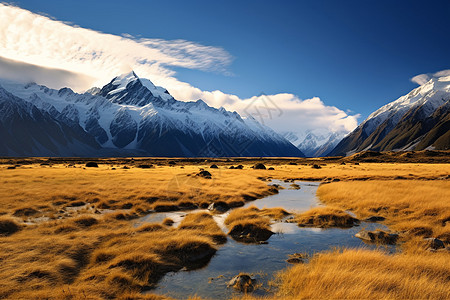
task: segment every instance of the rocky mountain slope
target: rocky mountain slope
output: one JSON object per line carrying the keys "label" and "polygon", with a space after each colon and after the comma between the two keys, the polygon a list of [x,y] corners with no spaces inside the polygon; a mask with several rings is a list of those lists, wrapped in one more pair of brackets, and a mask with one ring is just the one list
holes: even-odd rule
{"label": "rocky mountain slope", "polygon": [[328,155],[350,155],[364,150],[384,151],[415,150],[443,150],[450,149],[450,76],[432,77],[427,83],[394,101],[382,107],[373,113],[351,133],[346,136]]}

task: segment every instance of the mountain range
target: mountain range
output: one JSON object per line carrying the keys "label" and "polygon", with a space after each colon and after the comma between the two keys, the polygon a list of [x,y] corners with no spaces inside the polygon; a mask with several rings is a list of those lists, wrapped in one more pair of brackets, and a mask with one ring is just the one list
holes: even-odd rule
{"label": "mountain range", "polygon": [[294,132],[283,132],[282,135],[304,153],[306,157],[319,157],[326,156],[349,132],[345,131],[335,132],[324,129],[318,129],[310,130],[306,131],[303,135],[299,136],[299,134]]}
{"label": "mountain range", "polygon": [[366,150],[381,151],[424,150],[450,150],[450,75],[445,75],[438,77],[434,77],[424,84],[407,94],[375,111],[353,131],[339,142],[329,155],[349,155]]}
{"label": "mountain range", "polygon": [[26,84],[0,79],[0,156],[125,156],[208,157],[247,156],[310,157],[348,155],[367,150],[380,151],[390,151],[434,149],[441,150],[450,149],[450,76],[433,77],[429,81],[407,94],[375,111],[352,132],[334,132],[318,129],[310,130],[300,137],[294,132],[277,133],[260,123],[251,116],[242,117],[237,113],[211,107],[201,100],[187,102],[175,100],[166,89],[154,85],[150,80],[138,77],[134,71],[116,77],[101,88],[92,88],[81,94],[66,88],[57,90],[33,83]]}
{"label": "mountain range", "polygon": [[187,102],[175,100],[166,89],[154,85],[150,80],[138,77],[134,71],[114,78],[102,88],[93,88],[82,94],[76,93],[69,88],[57,90],[33,83],[25,84],[0,79],[0,156],[125,156],[206,157],[229,156],[267,156],[300,157],[304,154],[286,139],[268,127],[261,124],[251,116],[243,118],[236,112],[231,112],[221,108],[217,109],[209,106],[202,100]]}

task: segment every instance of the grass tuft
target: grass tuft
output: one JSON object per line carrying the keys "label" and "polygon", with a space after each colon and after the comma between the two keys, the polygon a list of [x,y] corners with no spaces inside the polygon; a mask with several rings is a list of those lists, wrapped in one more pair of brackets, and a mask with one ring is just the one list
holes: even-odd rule
{"label": "grass tuft", "polygon": [[13,234],[17,232],[21,229],[21,226],[14,220],[10,218],[4,217],[0,217],[0,236],[2,235],[7,236]]}
{"label": "grass tuft", "polygon": [[324,207],[318,207],[309,210],[296,216],[295,220],[300,227],[318,227],[322,228],[337,227],[346,228],[351,227],[359,223],[359,220],[351,216],[347,213],[341,210],[336,208]]}

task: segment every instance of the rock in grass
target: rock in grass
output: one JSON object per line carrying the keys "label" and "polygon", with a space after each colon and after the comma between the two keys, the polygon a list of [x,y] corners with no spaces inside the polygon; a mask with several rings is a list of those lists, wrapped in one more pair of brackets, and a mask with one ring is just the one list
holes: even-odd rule
{"label": "rock in grass", "polygon": [[431,250],[436,250],[445,248],[445,245],[443,241],[439,239],[435,238],[427,238],[423,240],[425,240],[427,244],[427,248]]}
{"label": "rock in grass", "polygon": [[86,163],[85,167],[93,167],[97,168],[98,166],[99,165],[95,162],[90,162]]}
{"label": "rock in grass", "polygon": [[260,163],[257,164],[252,167],[255,169],[264,169],[265,171],[266,167],[264,164]]}
{"label": "rock in grass", "polygon": [[197,175],[197,176],[203,177],[207,179],[211,179],[211,175],[212,177],[211,173],[205,170],[200,171]]}
{"label": "rock in grass", "polygon": [[228,204],[226,202],[222,201],[218,201],[213,203],[212,203],[208,206],[208,210],[216,212],[223,213],[229,210],[230,208]]}
{"label": "rock in grass", "polygon": [[317,164],[313,164],[312,167],[314,169],[321,169],[321,166]]}
{"label": "rock in grass", "polygon": [[215,164],[214,164],[209,167],[213,169],[218,169],[218,166]]}
{"label": "rock in grass", "polygon": [[243,165],[239,165],[235,168],[238,169],[242,169],[245,167]]}
{"label": "rock in grass", "polygon": [[241,274],[235,276],[228,282],[227,287],[231,287],[237,290],[245,293],[250,292],[251,292],[255,289],[255,285],[256,280],[251,278],[248,274],[240,273]]}
{"label": "rock in grass", "polygon": [[149,169],[154,167],[153,165],[149,164],[142,164],[137,166],[139,167],[137,168],[145,169]]}
{"label": "rock in grass", "polygon": [[354,235],[357,237],[363,240],[364,241],[375,243],[386,244],[394,244],[397,242],[399,235],[394,233],[390,233],[380,230],[370,231],[366,231],[364,230]]}

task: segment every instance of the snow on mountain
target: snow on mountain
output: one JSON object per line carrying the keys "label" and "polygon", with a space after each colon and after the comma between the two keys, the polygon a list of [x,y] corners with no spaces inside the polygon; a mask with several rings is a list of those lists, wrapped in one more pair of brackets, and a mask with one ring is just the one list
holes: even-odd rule
{"label": "snow on mountain", "polygon": [[396,125],[407,111],[414,107],[421,107],[427,115],[431,115],[436,109],[444,104],[450,92],[450,76],[449,76],[431,78],[427,83],[413,90],[409,93],[392,102],[385,105],[371,114],[360,126],[363,126],[366,134],[369,135],[381,124],[387,120],[389,120],[392,127]]}
{"label": "snow on mountain", "polygon": [[305,156],[310,157],[315,157],[326,156],[349,132],[334,132],[324,128],[319,128],[312,130],[308,130],[304,132],[285,132],[281,135],[286,138],[305,154]]}
{"label": "snow on mountain", "polygon": [[[155,86],[150,80],[138,78],[134,71],[114,78],[102,88],[93,88],[82,94],[75,93],[69,88],[55,90],[36,84],[23,84],[0,79],[0,86],[13,95],[53,118],[55,122],[63,123],[69,126],[78,126],[101,147],[101,151],[78,154],[98,156],[111,150],[118,155],[122,153],[127,155],[135,153],[152,156],[302,156],[301,152],[285,139],[266,126],[262,125],[251,117],[244,119],[237,113],[211,107],[201,100],[189,102],[176,101],[164,88]],[[19,153],[16,155],[40,155],[39,150],[25,153]],[[4,98],[11,98],[8,93]],[[59,155],[56,150],[53,155]]]}
{"label": "snow on mountain", "polygon": [[[449,113],[448,106],[450,99],[450,76],[432,77],[428,82],[427,82],[409,93],[392,102],[385,105],[374,112],[350,134],[345,138],[331,151],[330,155],[350,155],[357,152],[367,150],[385,151],[392,150],[421,150],[429,147],[438,149],[434,143],[438,143],[437,147],[440,149],[447,149],[450,143],[450,139],[443,141],[440,136],[448,135],[450,128],[450,124],[445,121]],[[433,132],[433,139],[428,134],[429,132]],[[426,145],[420,141],[428,141]],[[434,127],[439,125],[439,130]]]}
{"label": "snow on mountain", "polygon": [[0,155],[5,156],[22,156],[34,154],[39,154],[43,156],[51,156],[57,154],[69,156],[91,153],[100,150],[100,145],[74,121],[67,119],[65,115],[51,108],[47,110],[41,110],[32,103],[23,100],[17,97],[0,87]]}
{"label": "snow on mountain", "polygon": [[297,147],[308,157],[315,157],[326,156],[342,139],[348,132],[334,132],[323,130],[315,130],[308,132],[302,142],[299,143]]}

